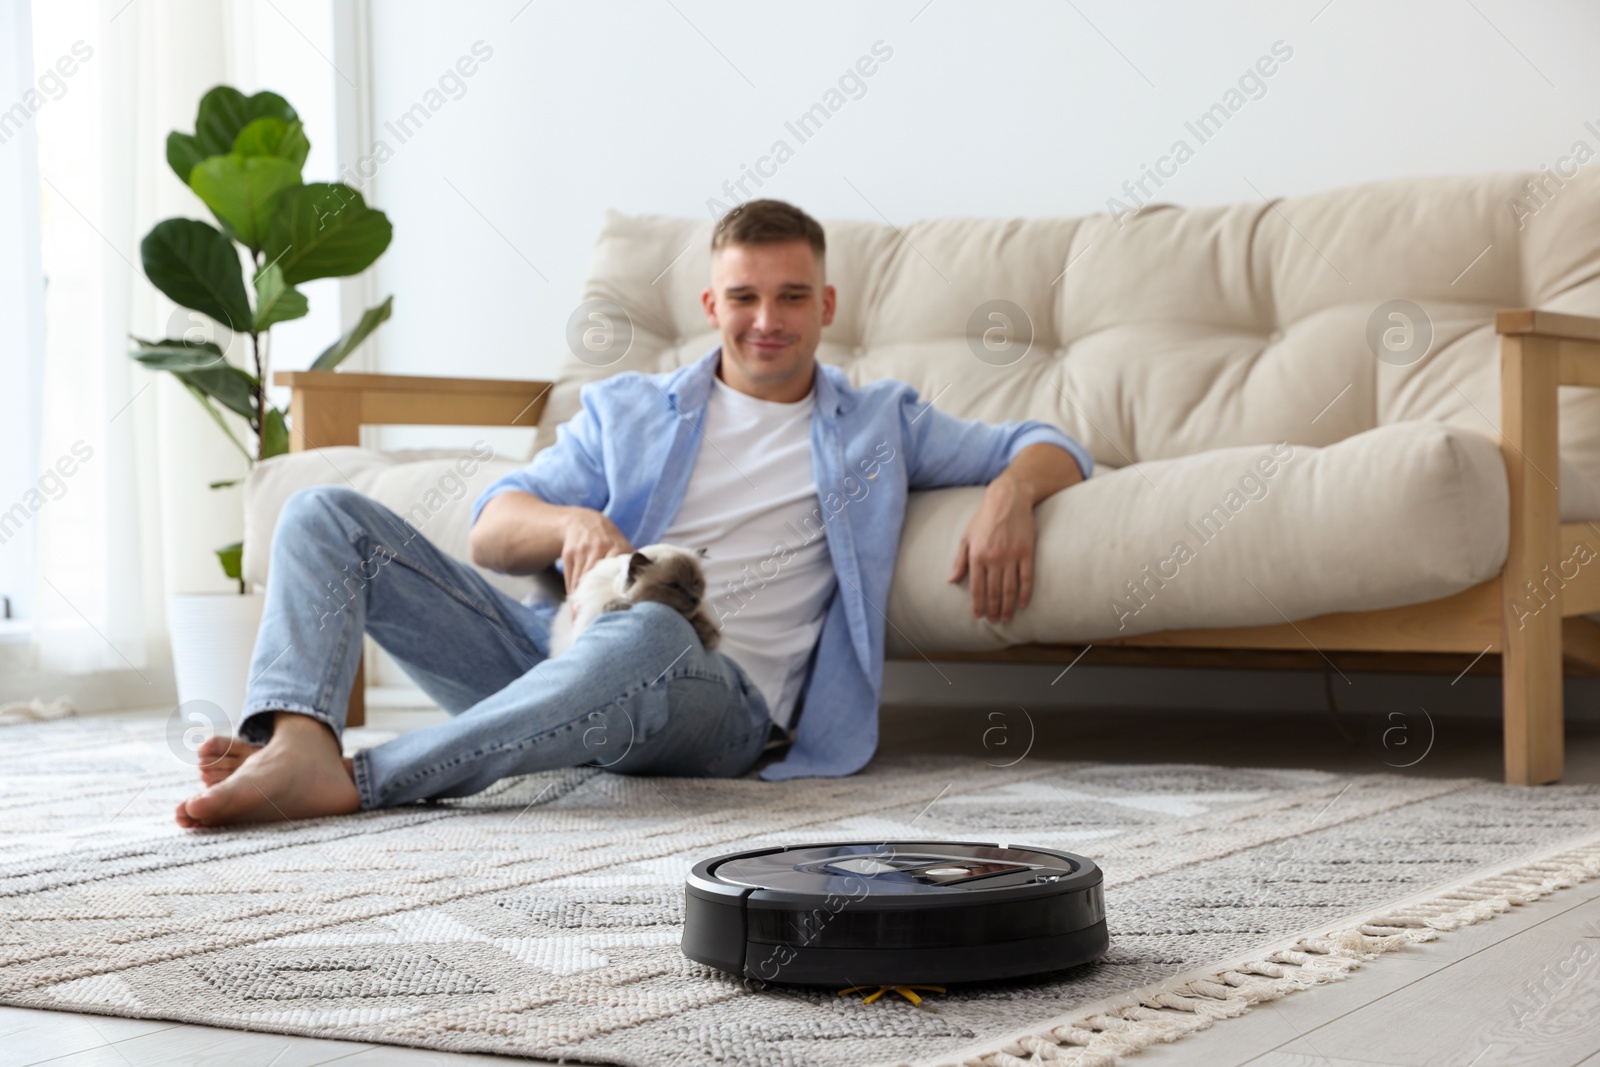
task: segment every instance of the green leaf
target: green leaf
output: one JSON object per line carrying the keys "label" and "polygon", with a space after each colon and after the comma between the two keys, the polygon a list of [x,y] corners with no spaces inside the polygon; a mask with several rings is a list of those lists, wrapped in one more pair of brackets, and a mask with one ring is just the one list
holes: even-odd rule
{"label": "green leaf", "polygon": [[231,479],[211,482],[208,487],[213,490],[230,487],[241,483],[242,479]]}
{"label": "green leaf", "polygon": [[193,346],[171,340],[154,344],[147,344],[130,355],[151,370],[165,370],[173,374],[188,387],[204,396],[213,398],[254,425],[256,415],[254,406],[257,378],[226,362],[217,346],[208,342]]}
{"label": "green leaf", "polygon": [[197,115],[195,136],[206,157],[230,153],[240,132],[254,119],[271,116],[290,124],[298,121],[298,114],[281,96],[270,92],[261,92],[247,98],[231,86],[217,86],[202,96]]}
{"label": "green leaf", "polygon": [[287,122],[274,116],[265,116],[252,121],[241,130],[232,146],[231,154],[252,157],[260,156],[281,158],[294,164],[297,170],[304,166],[310,147],[301,122]]}
{"label": "green leaf", "polygon": [[129,355],[152,370],[184,371],[198,370],[226,363],[224,354],[214,342],[200,342],[192,343],[179,339],[171,339],[155,342],[134,338],[140,347]]}
{"label": "green leaf", "polygon": [[379,325],[391,316],[393,299],[392,294],[381,304],[366,310],[354,327],[318,356],[309,369],[314,370],[333,370],[361,344]]}
{"label": "green leaf", "polygon": [[276,323],[304,317],[308,312],[308,301],[306,296],[284,282],[281,267],[273,262],[257,273],[254,282],[257,298],[254,325],[255,332],[264,331]]}
{"label": "green leaf", "polygon": [[205,159],[191,173],[190,186],[223,224],[226,232],[255,252],[259,251],[266,235],[279,194],[286,189],[300,184],[299,167],[291,161],[271,156],[247,156],[230,153]]}
{"label": "green leaf", "polygon": [[167,142],[167,161],[179,178],[187,185],[193,168],[205,159],[207,155],[194,136],[174,131],[169,134]]}
{"label": "green leaf", "polygon": [[141,255],[145,273],[153,285],[178,304],[202,312],[236,332],[245,328],[252,320],[236,248],[224,235],[206,223],[196,220],[174,218],[158,223],[141,243]]}
{"label": "green leaf", "polygon": [[367,207],[359,192],[343,183],[312,183],[284,190],[279,196],[265,246],[268,259],[281,264],[286,282],[296,284],[318,278],[354,275],[369,267],[387,247],[392,237],[392,227],[384,213]]}
{"label": "green leaf", "polygon": [[282,411],[274,407],[268,409],[264,422],[264,427],[261,437],[260,459],[264,459],[289,452],[289,435],[284,415]]}
{"label": "green leaf", "polygon": [[217,556],[227,577],[236,580],[242,580],[242,541],[215,550]]}
{"label": "green leaf", "polygon": [[254,378],[239,368],[224,364],[219,366],[189,371],[174,371],[175,376],[192,388],[216,400],[230,410],[244,418],[253,425],[256,419]]}

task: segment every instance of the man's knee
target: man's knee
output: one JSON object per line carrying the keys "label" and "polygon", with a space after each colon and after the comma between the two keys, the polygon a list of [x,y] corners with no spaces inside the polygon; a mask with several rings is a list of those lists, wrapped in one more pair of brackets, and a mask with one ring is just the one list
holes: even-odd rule
{"label": "man's knee", "polygon": [[687,645],[698,646],[698,638],[691,623],[679,612],[667,605],[651,601],[631,605],[629,609],[603,613],[589,626],[591,630],[614,635],[614,639],[632,649],[639,649],[641,641],[656,642],[677,652]]}
{"label": "man's knee", "polygon": [[383,504],[348,486],[322,485],[303,488],[295,492],[287,499],[278,519],[278,532],[289,532],[292,536],[313,538],[333,536],[343,539],[357,529],[396,546],[410,541],[415,534],[413,528]]}
{"label": "man's knee", "polygon": [[336,523],[339,517],[358,514],[371,500],[348,486],[332,485],[320,485],[298,489],[287,499],[279,516],[278,525],[284,529],[302,532]]}

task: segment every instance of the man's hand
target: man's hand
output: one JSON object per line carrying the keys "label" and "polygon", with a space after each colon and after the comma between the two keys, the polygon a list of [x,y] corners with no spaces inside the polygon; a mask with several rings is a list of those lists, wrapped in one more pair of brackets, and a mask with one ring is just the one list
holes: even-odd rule
{"label": "man's hand", "polygon": [[561,556],[568,596],[572,595],[586,571],[602,559],[633,551],[633,546],[604,513],[585,508],[570,508],[564,525]]}
{"label": "man's hand", "polygon": [[590,508],[552,504],[526,492],[508,491],[491,498],[482,509],[470,533],[469,546],[473,563],[505,574],[539,575],[561,560],[569,595],[587,570],[597,561],[632,549],[628,541],[604,514]]}
{"label": "man's hand", "polygon": [[970,572],[973,616],[987,616],[989,622],[1010,621],[1015,611],[1026,608],[1031,596],[1036,531],[1032,496],[1012,480],[1003,476],[988,485],[981,506],[963,533],[948,582],[958,582]]}
{"label": "man's hand", "polygon": [[1066,450],[1053,444],[1035,443],[1021,450],[1009,466],[987,486],[981,506],[962,536],[948,582],[958,582],[969,573],[974,617],[986,616],[989,622],[1010,621],[1017,610],[1025,609],[1031,599],[1036,532],[1033,508],[1038,502],[1084,479],[1075,459]]}

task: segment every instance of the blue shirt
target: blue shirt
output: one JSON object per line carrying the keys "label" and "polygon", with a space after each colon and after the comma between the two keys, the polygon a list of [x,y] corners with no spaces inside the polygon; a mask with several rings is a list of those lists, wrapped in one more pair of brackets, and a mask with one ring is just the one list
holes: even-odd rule
{"label": "blue shirt", "polygon": [[[800,697],[799,719],[787,757],[762,769],[763,780],[849,775],[867,764],[876,749],[884,656],[886,611],[909,491],[989,483],[1032,443],[1053,443],[1072,455],[1087,479],[1094,463],[1082,445],[1051,424],[1033,420],[992,424],[960,419],[937,410],[906,383],[885,379],[857,389],[840,369],[817,362],[811,435],[812,464],[829,552],[838,580]],[[557,429],[557,440],[523,468],[496,481],[474,502],[473,523],[490,498],[518,490],[553,504],[590,508],[604,513],[633,545],[655,544],[678,512],[695,465],[708,398],[722,352],[720,345],[692,364],[654,376],[629,371],[581,387],[581,411]]]}

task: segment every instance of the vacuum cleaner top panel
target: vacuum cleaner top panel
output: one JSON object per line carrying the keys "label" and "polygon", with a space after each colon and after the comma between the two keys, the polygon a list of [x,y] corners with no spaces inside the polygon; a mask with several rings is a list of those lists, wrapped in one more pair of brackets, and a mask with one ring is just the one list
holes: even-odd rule
{"label": "vacuum cleaner top panel", "polygon": [[938,842],[916,843],[897,842],[881,844],[858,843],[799,846],[731,856],[707,866],[706,875],[722,884],[780,893],[860,895],[864,886],[872,897],[885,898],[970,896],[974,890],[1018,889],[1033,886],[1058,892],[1100,881],[1099,869],[1080,857],[1029,848],[1006,848],[990,844]]}

